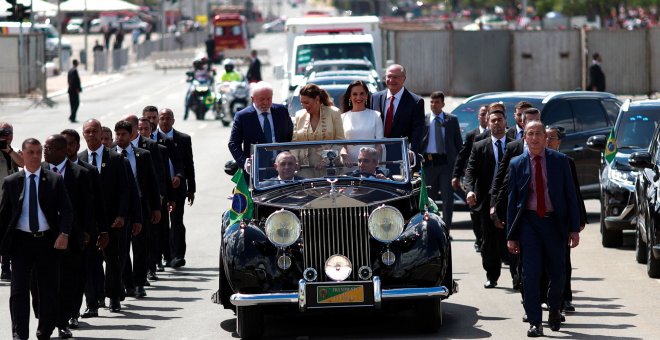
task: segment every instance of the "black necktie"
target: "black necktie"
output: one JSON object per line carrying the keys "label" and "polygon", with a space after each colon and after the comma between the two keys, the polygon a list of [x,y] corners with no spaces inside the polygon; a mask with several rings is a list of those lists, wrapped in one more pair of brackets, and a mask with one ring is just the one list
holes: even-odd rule
{"label": "black necktie", "polygon": [[263,131],[266,141],[266,143],[272,143],[273,141],[271,127],[268,117],[269,112],[262,112],[263,118],[264,116]]}
{"label": "black necktie", "polygon": [[122,156],[126,158],[128,158],[127,152],[125,148],[124,150],[121,151]]}
{"label": "black necktie", "polygon": [[495,143],[495,144],[497,148],[497,152],[498,158],[497,162],[499,163],[502,161],[503,157],[502,144],[501,140],[497,140]]}
{"label": "black necktie", "polygon": [[30,175],[29,200],[29,226],[31,232],[39,232],[38,207],[38,197],[35,178],[36,177],[35,173]]}
{"label": "black necktie", "polygon": [[97,163],[96,158],[97,158],[97,154],[96,152],[92,152],[91,154],[92,158],[92,162],[91,164],[95,167],[97,167]]}

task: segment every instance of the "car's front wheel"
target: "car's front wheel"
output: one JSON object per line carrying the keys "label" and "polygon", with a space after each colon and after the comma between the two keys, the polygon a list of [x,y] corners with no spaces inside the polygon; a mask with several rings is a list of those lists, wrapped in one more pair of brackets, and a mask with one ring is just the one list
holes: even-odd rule
{"label": "car's front wheel", "polygon": [[[603,203],[601,203],[600,226],[601,233],[602,239],[602,246],[609,248],[612,248],[621,246],[623,242],[623,232],[620,230],[607,230],[605,223],[605,209]],[[600,202],[603,202],[602,198]]]}
{"label": "car's front wheel", "polygon": [[646,252],[647,256],[646,262],[647,266],[647,273],[649,277],[654,278],[660,278],[660,258],[655,257],[653,253],[653,246],[656,242],[654,235],[655,230],[651,229],[651,226],[647,226],[647,232],[648,232]]}
{"label": "car's front wheel", "polygon": [[240,307],[237,307],[237,332],[240,338],[245,339],[258,339],[262,337],[264,331],[263,318],[263,312],[261,308],[257,306],[244,306]]}
{"label": "car's front wheel", "polygon": [[641,264],[645,264],[647,261],[647,245],[643,240],[641,232],[639,225],[636,229],[636,242],[635,253],[636,261]]}
{"label": "car's front wheel", "polygon": [[442,319],[441,298],[432,298],[430,299],[424,299],[417,302],[414,307],[414,311],[418,326],[420,331],[424,333],[433,333],[437,332],[439,327],[442,323]]}

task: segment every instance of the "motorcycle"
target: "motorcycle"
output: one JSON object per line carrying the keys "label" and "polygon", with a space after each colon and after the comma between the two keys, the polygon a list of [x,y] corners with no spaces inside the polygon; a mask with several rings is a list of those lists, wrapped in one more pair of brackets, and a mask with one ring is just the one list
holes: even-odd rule
{"label": "motorcycle", "polygon": [[232,82],[224,82],[219,85],[218,90],[218,99],[215,112],[215,116],[217,120],[221,120],[223,126],[229,126],[233,119],[235,114],[250,105],[249,84],[245,81],[236,81]]}
{"label": "motorcycle", "polygon": [[215,96],[211,80],[206,76],[197,76],[192,72],[188,72],[188,81],[191,82],[191,86],[189,90],[189,95],[186,102],[186,111],[191,110],[194,112],[198,120],[203,120],[206,113],[215,103]]}

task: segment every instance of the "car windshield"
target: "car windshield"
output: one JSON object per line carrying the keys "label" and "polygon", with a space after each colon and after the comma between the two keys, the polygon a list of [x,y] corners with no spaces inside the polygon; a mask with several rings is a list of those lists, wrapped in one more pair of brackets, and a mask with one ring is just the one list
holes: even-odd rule
{"label": "car windshield", "polygon": [[[344,86],[319,86],[323,89],[327,91],[331,98],[335,107],[341,107],[341,103],[348,84]],[[295,116],[295,113],[301,109],[302,107],[300,100],[299,92],[297,90],[292,97],[288,101],[288,110],[291,116]]]}
{"label": "car windshield", "polygon": [[346,59],[365,58],[375,65],[375,62],[371,44],[367,43],[346,43],[344,44],[312,44],[300,45],[297,51],[296,60],[296,75],[304,75],[307,65],[313,60]]}
{"label": "car windshield", "polygon": [[524,100],[530,103],[534,107],[540,110],[542,110],[543,105],[541,99],[535,98],[506,97],[502,97],[494,99],[491,97],[487,99],[476,99],[466,103],[461,104],[452,111],[452,114],[456,115],[458,119],[462,135],[464,138],[466,133],[476,128],[479,124],[477,116],[479,109],[482,105],[487,105],[496,102],[500,102],[504,104],[506,108],[507,123],[507,127],[514,126],[515,122],[514,119],[515,105],[519,102]]}
{"label": "car windshield", "polygon": [[654,110],[649,108],[642,110],[631,110],[623,112],[619,120],[619,124],[617,128],[616,135],[617,148],[648,148],[656,126],[660,120],[660,108]]}
{"label": "car windshield", "polygon": [[269,144],[255,145],[253,157],[252,179],[253,187],[261,189],[297,183],[330,179],[356,179],[370,181],[403,183],[408,181],[410,176],[410,163],[403,139],[387,139],[383,140],[328,141]]}

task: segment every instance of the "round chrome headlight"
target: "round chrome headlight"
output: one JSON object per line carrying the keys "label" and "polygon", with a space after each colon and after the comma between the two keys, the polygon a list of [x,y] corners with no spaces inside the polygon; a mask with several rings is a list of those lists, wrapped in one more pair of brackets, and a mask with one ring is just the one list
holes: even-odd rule
{"label": "round chrome headlight", "polygon": [[344,255],[337,254],[329,257],[325,264],[325,272],[327,276],[331,279],[335,281],[343,281],[349,277],[352,271],[352,264],[350,260]]}
{"label": "round chrome headlight", "polygon": [[402,214],[396,209],[390,206],[382,206],[375,209],[369,216],[368,221],[370,234],[377,240],[385,243],[389,243],[399,237],[403,230],[404,224],[404,220]]}
{"label": "round chrome headlight", "polygon": [[273,213],[267,218],[265,228],[267,237],[275,246],[282,247],[286,247],[296,242],[300,236],[301,230],[301,224],[296,215],[289,211],[284,210],[280,210]]}

